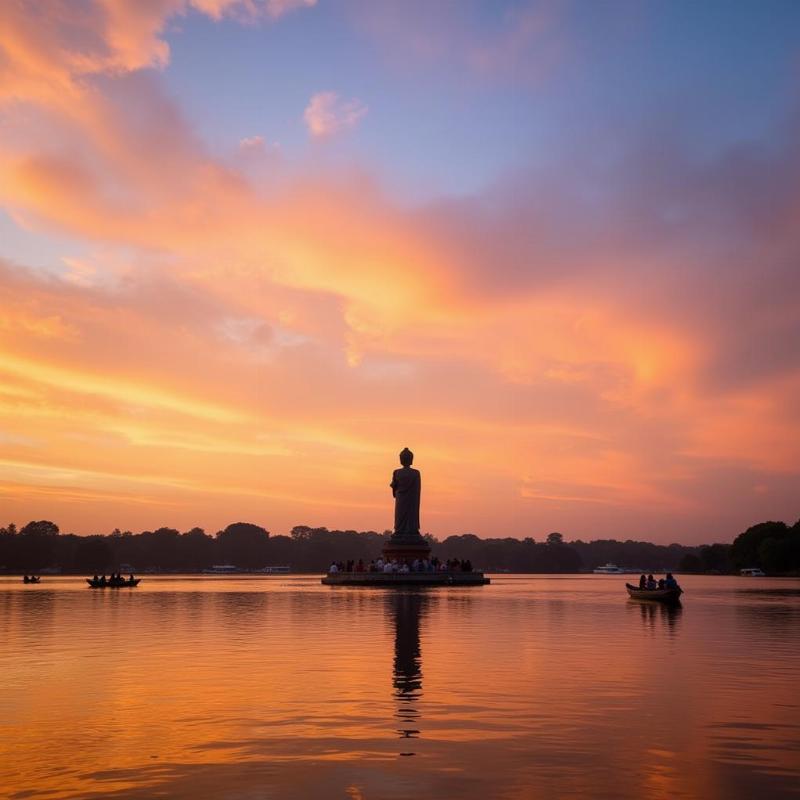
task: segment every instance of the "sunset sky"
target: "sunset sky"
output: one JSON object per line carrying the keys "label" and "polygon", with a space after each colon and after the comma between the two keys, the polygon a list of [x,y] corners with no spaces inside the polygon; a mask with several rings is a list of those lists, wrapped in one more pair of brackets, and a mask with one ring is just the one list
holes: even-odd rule
{"label": "sunset sky", "polygon": [[612,537],[684,542],[727,541],[755,521],[800,517],[800,4],[792,0],[651,2],[419,0],[6,0],[0,7],[0,524],[46,518],[80,534],[198,525],[210,532],[239,519],[280,534],[297,524],[383,530],[393,524],[389,476],[404,445],[412,449],[423,475],[422,528],[440,538],[456,533],[540,538],[557,529],[568,539]]}

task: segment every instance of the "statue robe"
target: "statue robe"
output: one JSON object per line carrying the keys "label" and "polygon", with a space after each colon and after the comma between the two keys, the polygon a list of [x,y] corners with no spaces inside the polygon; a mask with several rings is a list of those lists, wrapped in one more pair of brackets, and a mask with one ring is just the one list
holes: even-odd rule
{"label": "statue robe", "polygon": [[395,535],[411,535],[418,536],[420,528],[419,512],[420,506],[421,479],[419,471],[410,467],[404,467],[394,471],[391,486],[395,500]]}

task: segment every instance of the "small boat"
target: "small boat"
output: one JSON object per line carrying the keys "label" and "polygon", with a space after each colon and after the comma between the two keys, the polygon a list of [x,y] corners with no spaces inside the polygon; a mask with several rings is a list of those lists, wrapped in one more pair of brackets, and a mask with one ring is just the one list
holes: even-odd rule
{"label": "small boat", "polygon": [[765,573],[759,568],[756,567],[752,568],[744,568],[740,570],[740,575],[747,577],[766,577]]}
{"label": "small boat", "polygon": [[593,570],[593,574],[620,574],[624,573],[624,570],[618,566],[612,563],[608,563],[603,566],[599,566]]}
{"label": "small boat", "polygon": [[670,603],[679,602],[683,591],[680,587],[660,589],[642,589],[626,582],[626,587],[629,595],[632,599],[649,600]]}
{"label": "small boat", "polygon": [[91,588],[113,588],[136,587],[139,583],[141,579],[135,578],[132,580],[105,580],[105,581],[90,579],[85,579]]}
{"label": "small boat", "polygon": [[29,576],[25,575],[23,578],[23,583],[28,584],[38,584],[40,581],[40,577],[33,576]]}

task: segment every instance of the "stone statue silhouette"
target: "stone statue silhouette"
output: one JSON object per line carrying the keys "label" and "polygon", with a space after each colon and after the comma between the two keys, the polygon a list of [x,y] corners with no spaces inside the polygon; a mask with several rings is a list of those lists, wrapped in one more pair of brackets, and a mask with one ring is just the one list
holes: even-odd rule
{"label": "stone statue silhouette", "polygon": [[394,470],[390,485],[395,499],[395,514],[394,535],[395,539],[408,536],[415,540],[419,537],[420,525],[420,507],[421,477],[419,471],[411,467],[413,460],[413,454],[408,448],[404,448],[399,457],[402,468]]}

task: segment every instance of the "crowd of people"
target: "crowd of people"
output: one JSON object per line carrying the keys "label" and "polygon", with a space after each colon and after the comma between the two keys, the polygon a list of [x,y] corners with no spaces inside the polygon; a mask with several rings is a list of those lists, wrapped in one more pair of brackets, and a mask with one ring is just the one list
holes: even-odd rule
{"label": "crowd of people", "polygon": [[639,589],[643,590],[670,589],[675,589],[680,588],[678,583],[671,573],[666,573],[666,577],[656,580],[652,574],[646,576],[642,574],[639,580]]}
{"label": "crowd of people", "polygon": [[380,557],[367,563],[362,560],[364,559],[332,562],[328,571],[330,575],[341,572],[421,573],[444,572],[472,572],[473,568],[470,560],[448,559],[444,562],[436,557],[429,559],[420,559],[416,558],[412,561],[392,559],[384,559]]}

